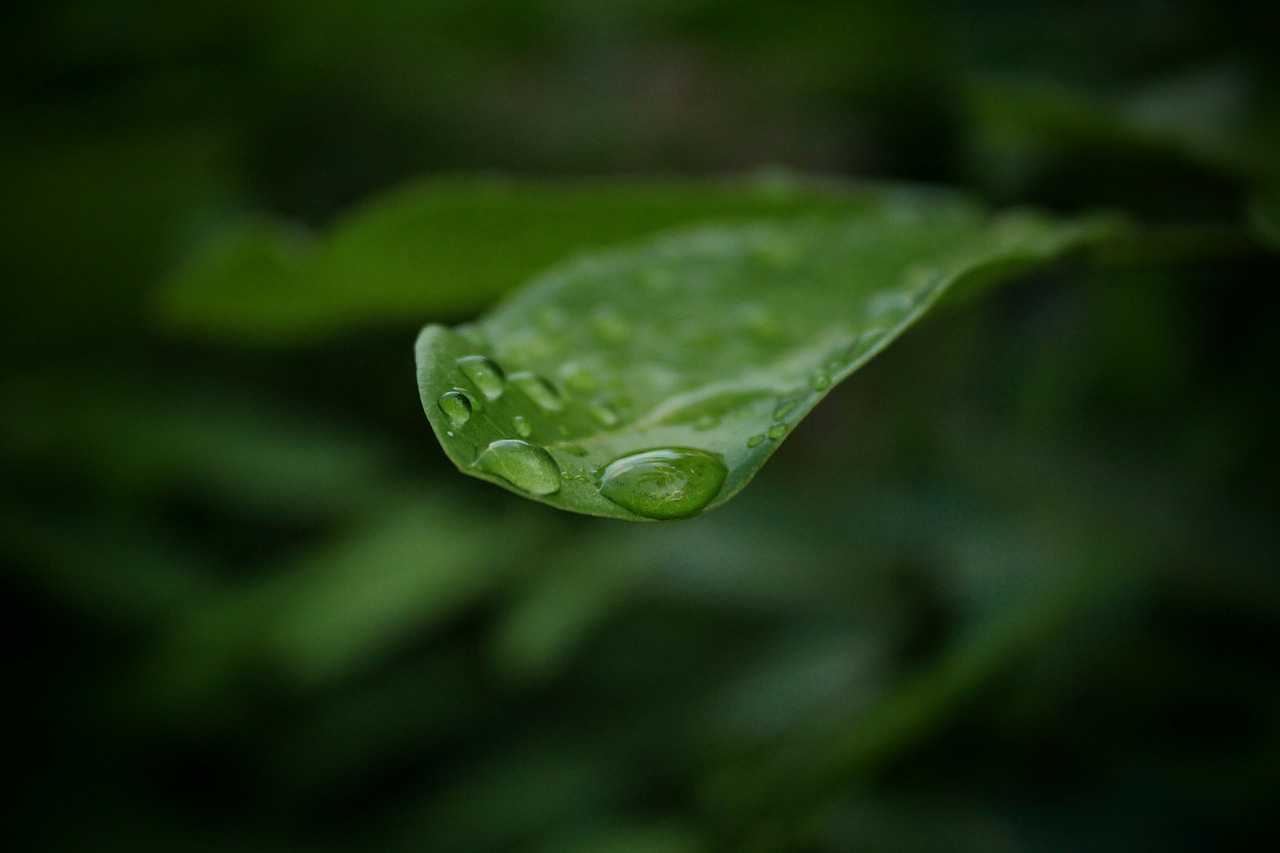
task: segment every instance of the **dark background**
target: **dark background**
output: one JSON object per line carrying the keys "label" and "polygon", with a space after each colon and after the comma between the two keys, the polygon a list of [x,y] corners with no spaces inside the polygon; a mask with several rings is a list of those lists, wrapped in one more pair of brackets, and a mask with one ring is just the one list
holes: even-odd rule
{"label": "dark background", "polygon": [[[1278,13],[1220,2],[786,3],[668,0],[497,3],[300,0],[9,2],[0,14],[0,263],[0,553],[6,645],[6,835],[21,849],[498,851],[1203,850],[1237,846],[1274,823],[1280,788],[1278,421],[1277,261],[1241,235],[1251,193],[1280,183]],[[166,272],[218,231],[250,213],[322,228],[352,206],[419,175],[481,171],[550,177],[723,175],[774,169],[953,185],[995,204],[1034,204],[1062,214],[1110,207],[1174,236],[1121,263],[1064,265],[922,325],[831,395],[740,497],[707,517],[672,525],[630,525],[561,514],[455,473],[432,438],[415,393],[411,346],[418,326],[467,316],[413,316],[336,328],[312,340],[247,343],[173,329],[159,318]]]}

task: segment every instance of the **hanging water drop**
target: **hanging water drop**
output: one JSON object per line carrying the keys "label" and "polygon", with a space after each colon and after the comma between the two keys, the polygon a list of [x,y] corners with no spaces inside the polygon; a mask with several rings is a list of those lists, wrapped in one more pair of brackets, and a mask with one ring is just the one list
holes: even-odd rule
{"label": "hanging water drop", "polygon": [[503,392],[506,382],[503,372],[499,366],[487,357],[480,355],[473,355],[458,359],[456,363],[461,372],[467,377],[484,396],[491,400],[497,399]]}
{"label": "hanging water drop", "polygon": [[491,442],[476,460],[475,465],[482,470],[500,477],[523,491],[539,496],[549,495],[559,491],[561,483],[560,469],[549,453],[539,446],[517,439],[505,439]]}
{"label": "hanging water drop", "polygon": [[727,469],[720,457],[705,451],[689,448],[674,447],[654,449],[627,455],[614,460],[605,467],[597,482],[598,492],[608,500],[642,517],[659,520],[687,518],[697,514],[712,501],[719,492],[727,475]]}

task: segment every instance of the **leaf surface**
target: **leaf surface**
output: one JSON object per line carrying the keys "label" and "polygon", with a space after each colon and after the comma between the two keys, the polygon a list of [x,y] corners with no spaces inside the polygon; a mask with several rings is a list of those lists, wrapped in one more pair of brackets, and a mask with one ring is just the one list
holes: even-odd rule
{"label": "leaf surface", "polygon": [[447,454],[461,470],[562,509],[625,520],[665,520],[689,517],[722,504],[743,487],[802,419],[834,387],[897,337],[950,290],[967,289],[1053,259],[1068,249],[1112,233],[1116,223],[1102,218],[1061,223],[1029,212],[992,216],[972,206],[912,204],[897,195],[862,213],[685,228],[627,247],[581,256],[540,276],[474,324],[459,327],[427,326],[417,341],[418,382],[424,409]]}
{"label": "leaf surface", "polygon": [[[292,223],[255,217],[234,224],[172,271],[158,293],[157,314],[168,329],[190,336],[260,343],[305,343],[355,329],[427,317],[466,317],[482,311],[520,282],[568,256],[696,222],[747,220],[808,212],[857,213],[875,209],[886,192],[838,181],[764,175],[748,180],[558,182],[502,178],[432,177],[379,196],[317,235]],[[956,205],[959,199],[947,192],[914,190],[909,195],[917,204]]]}

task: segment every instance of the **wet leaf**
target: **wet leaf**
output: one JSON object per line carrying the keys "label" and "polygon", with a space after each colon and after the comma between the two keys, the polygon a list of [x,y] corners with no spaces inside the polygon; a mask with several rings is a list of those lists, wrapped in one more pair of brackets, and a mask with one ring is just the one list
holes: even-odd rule
{"label": "wet leaf", "polygon": [[463,471],[565,510],[628,520],[665,520],[689,517],[724,503],[744,486],[806,414],[839,382],[863,365],[932,307],[945,292],[1025,269],[1113,231],[1116,223],[1101,219],[1061,222],[1028,212],[992,216],[973,207],[910,204],[898,195],[861,214],[704,226],[672,232],[636,245],[578,257],[537,278],[474,325],[425,327],[417,343],[418,383],[425,411],[448,456]]}

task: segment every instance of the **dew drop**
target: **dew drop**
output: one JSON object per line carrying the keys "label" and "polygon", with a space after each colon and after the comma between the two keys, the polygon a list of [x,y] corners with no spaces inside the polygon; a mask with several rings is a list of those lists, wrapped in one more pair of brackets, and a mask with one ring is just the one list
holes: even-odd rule
{"label": "dew drop", "polygon": [[563,409],[563,401],[557,391],[547,380],[536,374],[527,372],[512,373],[507,381],[518,388],[536,404],[541,408],[547,411],[559,411]]}
{"label": "dew drop", "polygon": [[522,416],[518,415],[513,417],[512,421],[512,425],[516,433],[522,437],[529,437],[532,433],[532,426],[529,420]]}
{"label": "dew drop", "polygon": [[608,500],[642,517],[660,520],[687,518],[697,514],[718,494],[727,475],[727,469],[719,456],[704,451],[691,448],[674,447],[648,450],[620,457],[607,465],[596,482],[599,493]]}
{"label": "dew drop", "polygon": [[770,439],[777,440],[783,437],[787,430],[787,424],[780,422],[773,424],[769,429],[766,436]]}
{"label": "dew drop", "polygon": [[483,355],[473,355],[458,359],[456,363],[461,372],[489,399],[493,400],[501,396],[505,387],[506,380],[502,370],[498,365]]}
{"label": "dew drop", "polygon": [[696,430],[703,431],[712,429],[719,425],[720,421],[719,417],[713,414],[707,414],[696,419],[692,427]]}
{"label": "dew drop", "polygon": [[827,370],[821,368],[813,372],[810,378],[810,386],[815,391],[823,391],[827,389],[831,386],[831,378]]}
{"label": "dew drop", "polygon": [[783,419],[795,409],[797,404],[795,400],[789,399],[781,399],[775,407],[772,413],[772,417],[776,420]]}
{"label": "dew drop", "polygon": [[449,425],[454,429],[458,429],[468,422],[473,412],[473,405],[471,399],[463,392],[459,390],[452,390],[441,395],[437,402],[440,409],[449,419]]}
{"label": "dew drop", "polygon": [[762,433],[753,435],[747,439],[747,446],[751,448],[759,447],[766,439],[766,435]]}
{"label": "dew drop", "polygon": [[523,491],[540,496],[553,494],[560,489],[560,469],[548,452],[539,446],[517,439],[502,439],[490,443],[475,461],[476,467],[502,478]]}
{"label": "dew drop", "polygon": [[616,410],[606,403],[598,402],[590,405],[589,410],[599,423],[606,427],[612,427],[617,425],[620,421],[620,417]]}

